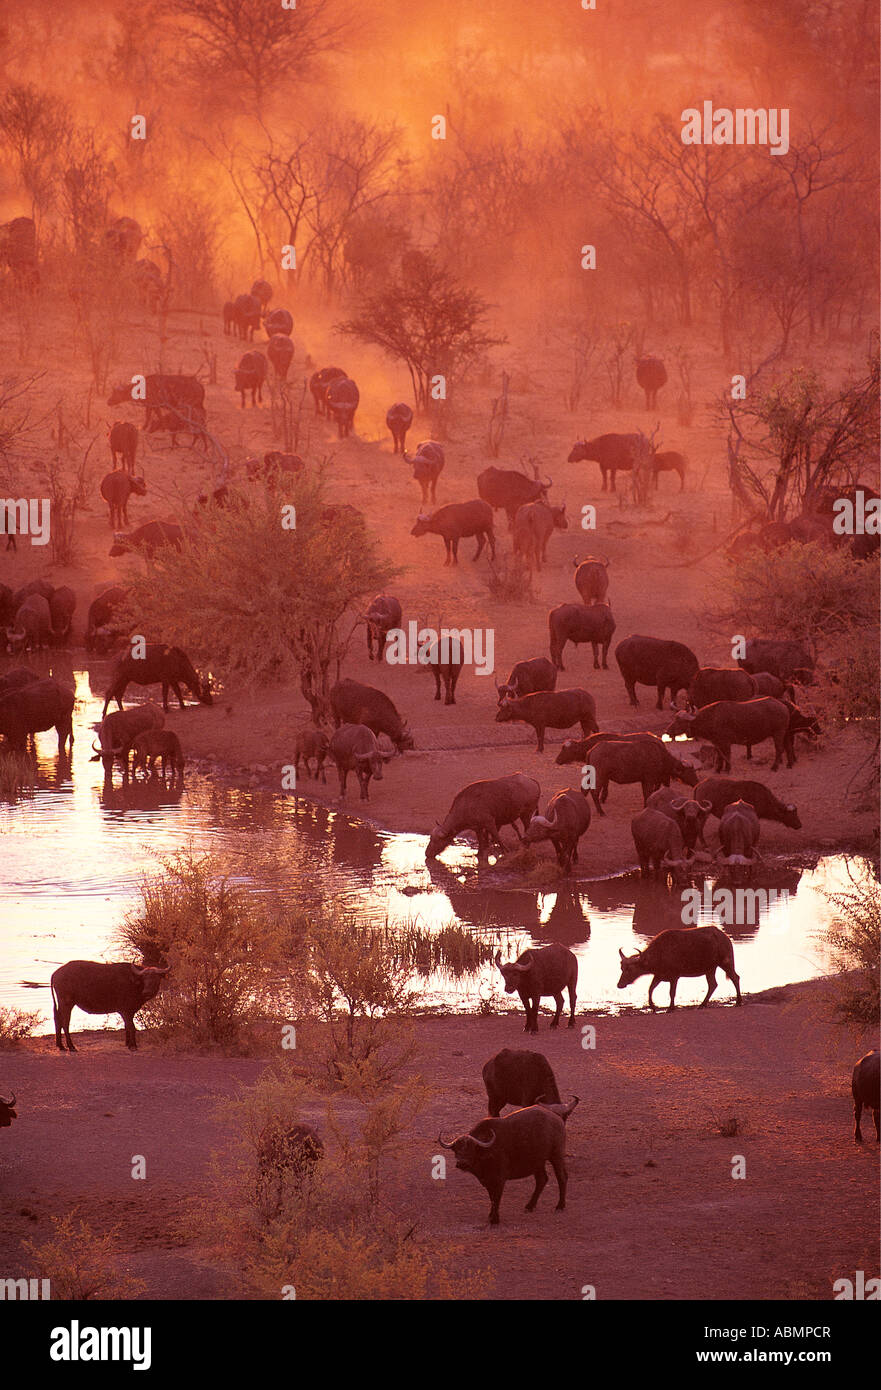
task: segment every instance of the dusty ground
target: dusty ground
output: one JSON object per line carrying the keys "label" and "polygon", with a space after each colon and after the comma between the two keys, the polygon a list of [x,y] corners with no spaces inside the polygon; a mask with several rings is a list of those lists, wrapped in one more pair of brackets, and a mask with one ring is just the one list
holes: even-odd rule
{"label": "dusty ground", "polygon": [[[429,1106],[400,1145],[386,1176],[386,1199],[428,1242],[451,1240],[464,1247],[466,1265],[493,1271],[489,1298],[578,1299],[591,1283],[599,1299],[830,1299],[835,1278],[877,1275],[877,1146],[853,1144],[849,1076],[860,1045],[829,1033],[823,1021],[821,980],[750,997],[743,1010],[721,1004],[667,1014],[580,1015],[576,1031],[549,1032],[544,1014],[536,1044],[550,1058],[562,1090],[582,1097],[568,1127],[569,1196],[566,1214],[557,1213],[553,1178],[532,1216],[522,1211],[531,1184],[514,1182],[505,1191],[498,1230],[487,1226],[488,1200],[474,1179],[451,1168],[442,1182],[430,1176],[438,1129],[466,1129],[485,1112],[480,1067],[498,1048],[525,1042],[517,1016],[420,1019],[416,1065],[435,1088]],[[185,1228],[185,1203],[207,1189],[206,1166],[212,1151],[223,1152],[230,1136],[214,1114],[214,1101],[259,1078],[264,1061],[167,1054],[145,1037],[138,1055],[126,1054],[120,1033],[77,1033],[78,1056],[62,1056],[47,1037],[2,1056],[2,1087],[19,1093],[19,1119],[0,1136],[0,1268],[11,1277],[31,1272],[19,1241],[50,1236],[49,1216],[78,1206],[96,1229],[119,1226],[129,1269],[147,1283],[147,1297],[201,1299],[235,1295],[235,1285]],[[322,1129],[324,1100],[316,1094],[301,1114]],[[581,1025],[590,1019],[597,1028],[596,1051],[581,1049]],[[132,1182],[131,1155],[147,1157],[147,1180]],[[731,1178],[734,1155],[745,1158],[745,1179]],[[720,1136],[719,1123],[736,1117],[736,1137]],[[341,1110],[355,1120],[354,1102]]]}
{"label": "dusty ground", "polygon": [[[511,467],[528,454],[555,480],[551,499],[567,501],[572,530],[552,536],[548,565],[535,581],[535,600],[519,605],[499,605],[488,592],[484,562],[472,564],[473,544],[463,542],[458,569],[444,569],[440,538],[409,536],[420,497],[408,467],[393,455],[383,416],[390,401],[409,398],[406,378],[368,349],[337,338],[316,320],[308,329],[296,325],[294,377],[327,360],[344,361],[362,386],[356,437],[338,442],[330,426],[306,413],[311,438],[300,448],[309,458],[331,453],[329,494],[361,507],[403,575],[389,587],[402,601],[405,623],[492,628],[496,642],[493,676],[463,672],[454,709],[434,703],[432,676],[419,668],[368,664],[362,628],[357,634],[344,673],[386,690],[413,727],[417,750],[392,763],[365,807],[351,786],[347,804],[386,828],[426,832],[444,815],[456,791],[469,780],[521,770],[538,777],[545,795],[578,781],[578,768],[554,768],[555,749],[565,734],[550,732],[544,756],[535,754],[532,732],[521,725],[495,725],[495,685],[518,658],[547,654],[547,609],[561,601],[577,601],[571,561],[593,552],[611,559],[611,599],[618,628],[613,643],[633,632],[672,637],[692,645],[703,664],[731,664],[731,635],[710,631],[701,615],[717,601],[724,565],[718,549],[733,525],[725,477],[725,438],[712,404],[726,378],[722,363],[709,351],[694,365],[695,424],[687,429],[676,425],[674,381],[661,394],[660,420],[664,447],[684,450],[691,464],[684,494],[672,474],[662,477],[656,504],[643,512],[601,491],[598,466],[565,462],[575,437],[647,425],[633,384],[628,409],[608,410],[604,383],[597,377],[577,414],[568,416],[561,401],[568,363],[559,345],[522,322],[496,357],[512,374],[510,420],[497,464]],[[105,424],[136,413],[88,401],[88,376],[73,357],[58,357],[37,314],[27,350],[32,361],[45,349],[49,368],[36,390],[43,408],[63,396],[67,419],[79,417],[84,440],[96,435],[95,503],[78,525],[76,565],[66,569],[47,568],[47,553],[22,541],[16,555],[0,549],[0,581],[14,585],[41,572],[78,590],[77,640],[81,640],[88,603],[107,583],[123,581],[136,559],[109,560],[110,528],[96,488],[106,465]],[[735,753],[733,775],[756,776],[799,807],[804,829],[800,834],[766,824],[762,839],[771,852],[873,847],[877,833],[873,808],[861,809],[847,787],[867,748],[856,735],[831,735],[803,753],[794,769],[769,773],[770,745],[761,745],[750,770],[742,749]],[[236,776],[280,789],[282,765],[291,762],[294,733],[308,720],[308,709],[295,684],[256,693],[227,688],[212,710],[194,709],[171,718],[188,754],[233,770]],[[177,370],[199,370],[204,348],[217,353],[218,384],[207,388],[209,422],[230,447],[233,463],[278,444],[272,439],[268,406],[242,411],[231,388],[232,368],[243,346],[223,336],[218,320],[183,313],[171,316],[165,360]],[[201,452],[160,446],[161,436],[143,436],[139,456],[150,494],[130,504],[131,525],[173,515],[209,481]],[[484,447],[489,400],[498,388],[495,374],[460,391],[437,504],[476,496],[476,475],[488,462]],[[608,671],[594,671],[589,647],[570,648],[559,686],[583,684],[594,694],[601,728],[663,731],[670,717],[653,709],[653,691],[642,687],[640,710],[631,710],[613,656]],[[615,788],[606,821],[596,819],[581,849],[581,871],[595,876],[633,862],[629,823],[642,801],[637,788]],[[114,380],[155,361],[155,324],[135,319],[123,341]],[[334,773],[326,787],[305,781],[304,794],[337,805]],[[579,529],[583,504],[597,506],[597,532]],[[506,520],[496,514],[501,554],[510,551]],[[408,440],[411,447],[428,431],[417,421]],[[8,347],[13,360],[18,347],[10,332]]]}

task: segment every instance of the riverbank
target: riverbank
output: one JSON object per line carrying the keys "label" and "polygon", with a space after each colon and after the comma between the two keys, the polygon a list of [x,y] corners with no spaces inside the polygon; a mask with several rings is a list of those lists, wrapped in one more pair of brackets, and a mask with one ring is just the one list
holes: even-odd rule
{"label": "riverbank", "polygon": [[[458,1243],[463,1268],[491,1268],[494,1299],[580,1299],[590,1283],[599,1299],[830,1299],[834,1279],[879,1273],[874,1221],[878,1157],[869,1116],[862,1148],[853,1144],[849,1082],[853,1061],[875,1042],[856,1042],[829,1028],[825,979],[749,995],[740,1010],[725,1002],[653,1016],[639,1009],[610,1017],[580,1012],[575,1030],[550,1031],[543,1012],[538,1037],[530,1041],[553,1065],[562,1092],[581,1096],[568,1128],[569,1191],[566,1212],[556,1213],[553,1177],[533,1214],[523,1212],[529,1184],[511,1182],[502,1201],[500,1228],[487,1227],[488,1198],[473,1178],[449,1167],[444,1181],[431,1178],[437,1132],[468,1129],[485,1111],[481,1066],[499,1048],[525,1045],[517,1015],[417,1018],[418,1051],[412,1066],[432,1087],[427,1107],[396,1147],[385,1174],[385,1200],[425,1241]],[[231,1135],[215,1103],[258,1080],[270,1058],[171,1053],[143,1034],[139,1053],[127,1054],[118,1032],[76,1032],[77,1056],[59,1055],[50,1036],[0,1054],[0,1092],[17,1091],[18,1120],[0,1136],[0,1264],[8,1277],[32,1273],[19,1243],[50,1238],[50,1216],[75,1209],[99,1233],[117,1226],[128,1269],[145,1283],[149,1299],[237,1297],[235,1283],[192,1233],[187,1204],[209,1190],[207,1172],[212,1153],[225,1154]],[[325,1096],[309,1089],[300,1116],[326,1135]],[[146,1156],[146,1180],[132,1181],[132,1154]],[[345,1125],[357,1122],[356,1102],[337,1103]],[[582,1024],[596,1026],[596,1047],[582,1048]]]}

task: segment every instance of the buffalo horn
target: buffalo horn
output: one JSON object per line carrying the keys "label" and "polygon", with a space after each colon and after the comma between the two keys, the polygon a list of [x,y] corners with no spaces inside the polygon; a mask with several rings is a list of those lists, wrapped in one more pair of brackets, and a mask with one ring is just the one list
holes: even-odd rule
{"label": "buffalo horn", "polygon": [[482,1141],[478,1139],[473,1135],[470,1135],[472,1142],[482,1148],[489,1148],[495,1143],[497,1135],[494,1132],[492,1136],[488,1141]]}
{"label": "buffalo horn", "polygon": [[4,1101],[0,1097],[0,1103],[10,1108],[14,1107],[16,1100],[15,1093],[13,1093],[9,1101]]}
{"label": "buffalo horn", "polygon": [[[698,804],[702,810],[709,813],[712,809],[712,803],[708,801],[702,800],[698,800]],[[793,806],[791,809],[795,809]]]}
{"label": "buffalo horn", "polygon": [[451,1150],[454,1146],[455,1140],[453,1143],[449,1143],[443,1140],[442,1136],[439,1132],[438,1139],[438,1143],[443,1147]]}

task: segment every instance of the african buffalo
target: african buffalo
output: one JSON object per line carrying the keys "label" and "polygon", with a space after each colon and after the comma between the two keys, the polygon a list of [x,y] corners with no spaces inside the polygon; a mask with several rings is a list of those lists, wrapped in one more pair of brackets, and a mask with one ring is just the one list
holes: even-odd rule
{"label": "african buffalo", "polygon": [[334,419],[337,425],[339,439],[347,438],[352,431],[355,415],[360,399],[359,389],[354,381],[348,378],[338,378],[329,382],[326,389],[326,400],[327,414]]}
{"label": "african buffalo", "polygon": [[680,492],[684,490],[684,483],[687,466],[687,460],[683,454],[675,451],[654,452],[651,460],[654,485],[657,489],[660,473],[665,472],[674,472],[680,477]]}
{"label": "african buffalo", "polygon": [[500,839],[499,830],[503,825],[514,825],[520,819],[524,833],[537,809],[540,792],[539,782],[519,773],[510,776],[479,781],[469,784],[456,795],[445,819],[434,827],[426,851],[426,860],[433,860],[464,831],[473,831],[477,835],[479,857],[487,853],[490,843],[495,843],[507,852],[507,847]]}
{"label": "african buffalo", "polygon": [[75,698],[73,690],[53,679],[41,679],[12,690],[0,699],[0,734],[5,736],[10,747],[18,751],[25,751],[28,739],[38,732],[54,728],[57,734],[59,755],[63,754],[66,746],[69,752],[73,745],[72,714]]}
{"label": "african buffalo", "polygon": [[448,504],[431,515],[421,513],[411,531],[411,536],[418,537],[428,534],[437,534],[443,538],[446,552],[445,566],[458,563],[458,546],[461,539],[473,536],[477,538],[477,549],[473,558],[478,560],[485,546],[489,545],[491,559],[495,560],[495,542],[492,509],[485,501],[474,500],[464,503]]}
{"label": "african buffalo", "polygon": [[646,410],[657,409],[657,394],[666,383],[668,378],[666,369],[661,359],[651,355],[646,355],[639,358],[636,363],[636,377],[639,385],[645,393],[646,399]]}
{"label": "african buffalo", "polygon": [[563,1008],[563,990],[568,990],[570,1011],[568,1027],[574,1029],[578,970],[577,959],[572,951],[557,942],[545,947],[528,949],[514,962],[502,963],[500,951],[496,953],[495,963],[503,974],[506,994],[518,993],[526,1011],[525,1032],[538,1033],[538,1012],[541,997],[553,996],[557,1010],[550,1026],[553,1030],[558,1027]]}
{"label": "african buffalo", "polygon": [[465,649],[459,637],[442,637],[439,643],[434,643],[428,650],[428,665],[433,675],[435,683],[435,701],[441,700],[441,687],[443,686],[445,706],[455,705],[455,692],[465,661]]}
{"label": "african buffalo", "polygon": [[543,1101],[560,1104],[560,1096],[553,1070],[544,1055],[533,1051],[503,1048],[483,1065],[482,1074],[487,1093],[489,1115],[497,1118],[505,1105],[527,1107]]}
{"label": "african buffalo", "polygon": [[10,1099],[7,1101],[0,1097],[0,1127],[11,1127],[12,1120],[17,1118],[17,1113],[14,1107],[16,1103],[16,1094],[12,1093]]}
{"label": "african buffalo", "polygon": [[295,776],[299,775],[300,761],[304,763],[307,775],[311,778],[310,759],[315,758],[316,763],[315,774],[315,779],[321,778],[322,782],[326,783],[326,775],[324,771],[324,762],[329,750],[329,742],[327,736],[323,731],[315,729],[306,729],[299,732],[295,742],[295,751],[294,764]]}
{"label": "african buffalo", "polygon": [[398,754],[414,748],[413,737],[406,722],[401,717],[392,701],[383,692],[347,678],[338,682],[330,689],[329,698],[334,721],[336,728],[345,723],[367,726],[376,735],[385,734],[391,740]]}
{"label": "african buffalo", "polygon": [[190,435],[189,447],[193,447],[198,442],[203,451],[207,451],[208,438],[207,425],[207,415],[205,409],[199,406],[187,406],[154,412],[146,429],[151,436],[157,433],[166,432],[170,434],[172,448],[177,448],[177,435],[185,433]]}
{"label": "african buffalo", "polygon": [[608,433],[589,441],[578,440],[568,456],[568,462],[595,461],[599,463],[602,476],[602,490],[606,490],[608,477],[611,476],[611,490],[616,491],[615,477],[618,471],[632,471],[634,457],[640,445],[640,434],[626,434]]}
{"label": "african buffalo", "polygon": [[288,1184],[299,1197],[312,1175],[315,1167],[324,1154],[324,1146],[317,1132],[310,1126],[298,1123],[293,1125],[278,1116],[272,1116],[266,1123],[260,1133],[257,1146],[257,1176],[256,1193],[259,1206],[276,1213],[281,1206],[285,1188]]}
{"label": "african buffalo", "polygon": [[522,555],[528,568],[540,571],[542,563],[547,559],[547,546],[553,530],[568,530],[565,505],[551,506],[542,500],[522,505],[516,512],[513,529],[513,553]]}
{"label": "african buffalo", "polygon": [[181,709],[186,707],[180,689],[182,684],[204,705],[213,705],[209,678],[200,679],[186,654],[178,647],[157,643],[145,645],[143,657],[127,652],[118,659],[109,684],[102,713],[106,714],[108,706],[115,699],[119,709],[123,709],[122,700],[129,683],[143,686],[162,683],[162,708],[167,712],[169,688],[175,693]]}
{"label": "african buffalo", "polygon": [[286,381],[290,365],[294,355],[294,346],[289,336],[277,333],[271,336],[268,343],[266,353],[269,362],[277,379],[281,381]]}
{"label": "african buffalo", "polygon": [[664,693],[669,689],[671,700],[675,700],[678,690],[687,690],[699,669],[698,657],[686,646],[680,642],[637,635],[632,635],[618,644],[615,655],[632,707],[638,707],[635,686],[639,684],[655,686],[657,690],[656,709],[664,709]]}
{"label": "african buffalo", "polygon": [[140,770],[144,770],[148,776],[154,776],[156,772],[156,764],[160,759],[162,766],[162,780],[166,781],[170,766],[173,781],[179,781],[182,785],[185,762],[179,738],[173,731],[155,728],[136,735],[131,746],[132,758],[132,778]]}
{"label": "african buffalo", "polygon": [[706,820],[713,808],[711,801],[698,798],[699,783],[691,798],[678,796],[668,787],[663,787],[649,797],[646,803],[647,808],[659,811],[675,821],[679,828],[687,852],[693,853],[698,843],[705,844],[703,833]]}
{"label": "african buffalo", "polygon": [[168,545],[180,551],[183,538],[183,529],[175,523],[162,522],[154,520],[146,523],[128,533],[118,533],[114,535],[114,543],[108,553],[110,557],[117,557],[130,553],[141,551],[149,555],[156,549]]}
{"label": "african buffalo", "polygon": [[345,797],[348,774],[354,770],[359,783],[361,800],[369,800],[369,784],[372,777],[377,781],[383,780],[382,764],[394,756],[393,752],[385,753],[381,752],[375,733],[363,723],[343,723],[335,731],[330,740],[329,755],[336,765],[339,777],[340,797]]}
{"label": "african buffalo", "polygon": [[687,698],[688,708],[692,711],[720,700],[744,701],[756,698],[761,693],[757,690],[755,677],[740,668],[699,668],[688,687]]}
{"label": "african buffalo", "polygon": [[772,791],[758,781],[725,778],[714,776],[699,780],[693,794],[696,800],[709,802],[712,814],[720,819],[726,806],[741,799],[753,808],[759,818],[778,822],[791,829],[798,830],[802,828],[796,806],[791,803],[784,803],[777,798]]}
{"label": "african buffalo", "polygon": [[404,460],[412,466],[414,479],[421,486],[423,506],[436,501],[436,487],[439,476],[445,466],[445,457],[443,447],[434,441],[424,441],[419,444],[415,455],[411,456],[402,450]]}
{"label": "african buffalo", "polygon": [[524,835],[524,843],[528,845],[550,840],[554,847],[560,869],[565,873],[571,872],[572,864],[578,860],[578,843],[581,837],[589,829],[591,816],[589,804],[584,797],[571,790],[564,790],[556,793],[549,802],[543,815],[534,815]]}
{"label": "african buffalo", "polygon": [[133,401],[146,407],[145,425],[149,426],[151,415],[155,412],[171,408],[204,407],[205,392],[203,384],[194,375],[176,375],[159,373],[147,375],[145,379],[145,393],[143,397],[133,395],[134,383],[126,383],[112,389],[107,404],[116,405]]}
{"label": "african buffalo", "polygon": [[546,499],[547,490],[554,484],[552,479],[542,482],[538,477],[536,468],[534,479],[530,479],[523,473],[516,470],[505,470],[490,466],[479,474],[477,480],[479,497],[494,510],[504,510],[508,518],[509,530],[513,530],[517,511],[524,504]]}
{"label": "african buffalo", "polygon": [[35,682],[41,679],[40,675],[25,667],[16,667],[0,676],[0,698]]}
{"label": "african buffalo", "polygon": [[803,684],[810,684],[813,679],[815,661],[802,643],[794,641],[755,638],[747,640],[744,657],[738,659],[738,665],[749,673],[767,672],[786,682],[796,680]]}
{"label": "african buffalo", "polygon": [[588,556],[582,561],[574,560],[575,573],[574,582],[584,604],[588,605],[607,602],[609,583],[608,572],[610,561]]}
{"label": "african buffalo", "polygon": [[76,609],[77,599],[73,589],[65,585],[55,589],[49,600],[50,615],[52,627],[50,636],[53,644],[59,646],[67,642],[71,634],[73,615]]}
{"label": "african buffalo", "polygon": [[399,402],[392,405],[386,413],[386,423],[393,437],[393,453],[404,453],[407,433],[413,422],[413,410],[405,403]]}
{"label": "african buffalo", "polygon": [[38,593],[31,593],[26,596],[18,607],[12,625],[6,629],[7,645],[9,651],[15,653],[40,649],[48,644],[52,631],[52,623],[49,599]]}
{"label": "african buffalo", "polygon": [[262,387],[266,379],[267,371],[266,359],[260,351],[252,351],[243,355],[234,371],[235,389],[241,395],[241,408],[245,409],[245,394],[250,391],[252,406],[256,406],[258,399],[262,404]]}
{"label": "african buffalo", "polygon": [[233,305],[235,326],[241,339],[252,341],[255,332],[259,328],[262,311],[262,306],[258,297],[250,294],[242,294],[236,297]]}
{"label": "african buffalo", "polygon": [[660,740],[653,742],[640,739],[627,740],[615,738],[597,742],[587,755],[586,764],[594,773],[594,785],[583,788],[583,795],[591,794],[599,815],[605,814],[600,803],[604,799],[610,781],[619,784],[640,783],[645,804],[649,796],[661,786],[668,786],[671,779],[676,779],[690,786],[696,785],[698,779],[695,771],[674,757]]}
{"label": "african buffalo", "polygon": [[328,415],[326,395],[328,387],[333,380],[347,379],[347,372],[343,369],[331,366],[316,371],[309,380],[309,388],[315,402],[317,415]]}
{"label": "african buffalo", "polygon": [[137,1049],[134,1015],[156,995],[170,967],[140,967],[130,963],[105,964],[75,959],[58,968],[51,976],[50,985],[53,997],[56,1047],[64,1051],[63,1034],[70,1052],[76,1051],[71,1039],[69,1028],[71,1013],[74,1005],[89,1014],[119,1013],[124,1021],[126,1046],[130,1049]]}
{"label": "african buffalo", "polygon": [[677,821],[667,815],[663,810],[646,807],[631,820],[631,830],[640,865],[641,876],[648,879],[654,873],[658,878],[665,877],[668,870],[682,869],[687,863],[686,851],[681,831]]}
{"label": "african buffalo", "polygon": [[131,495],[145,496],[147,491],[145,479],[121,470],[116,470],[104,476],[100,486],[101,497],[108,503],[110,525],[113,530],[129,525],[127,510],[128,502]]}
{"label": "african buffalo", "polygon": [[576,645],[590,642],[593,651],[594,669],[600,669],[600,650],[602,655],[602,669],[608,669],[608,651],[616,625],[610,606],[605,603],[588,604],[560,604],[549,612],[548,618],[550,657],[559,670],[563,670],[563,653],[567,641]]}
{"label": "african buffalo", "polygon": [[374,642],[377,648],[376,659],[379,663],[384,661],[389,630],[401,628],[402,618],[401,603],[391,595],[379,594],[372,600],[366,614],[366,634],[368,658],[371,662],[374,658]]}
{"label": "african buffalo", "polygon": [[128,595],[128,589],[118,586],[111,586],[102,592],[91,604],[88,612],[85,636],[86,651],[99,650],[99,633],[105,634],[102,644],[107,642],[107,630],[110,629],[121,634],[126,630],[122,627],[113,628],[113,624],[117,621],[117,616],[123,608]]}
{"label": "african buffalo", "polygon": [[881,1109],[881,1054],[876,1048],[863,1056],[854,1067],[852,1075],[852,1093],[854,1104],[854,1142],[863,1143],[860,1123],[863,1106],[872,1110],[877,1142],[881,1142],[881,1128],[879,1128],[879,1109]]}
{"label": "african buffalo", "polygon": [[294,324],[293,318],[290,312],[282,307],[277,307],[265,316],[263,327],[268,337],[281,336],[291,337]]}
{"label": "african buffalo", "polygon": [[547,658],[542,657],[517,662],[512,669],[505,684],[496,686],[499,705],[505,698],[518,697],[540,691],[551,691],[555,690],[558,673],[556,665]]}
{"label": "african buffalo", "polygon": [[666,747],[660,737],[648,732],[622,733],[607,731],[589,735],[585,738],[565,740],[555,759],[555,764],[562,765],[578,762],[582,764],[591,750],[599,744],[612,741],[619,742],[640,742],[655,745],[666,751]]}
{"label": "african buffalo", "polygon": [[118,468],[117,455],[120,459],[122,471],[133,474],[138,443],[139,432],[136,426],[129,422],[121,422],[117,421],[111,427],[109,433],[109,441],[114,471]]}
{"label": "african buffalo", "polygon": [[666,732],[671,739],[683,735],[705,739],[717,750],[716,771],[731,771],[731,745],[742,745],[749,748],[769,738],[774,741],[775,755],[772,770],[777,771],[785,751],[788,767],[795,761],[790,729],[791,709],[785,702],[767,696],[747,701],[719,700],[693,713],[679,712]]}
{"label": "african buffalo", "polygon": [[565,1124],[561,1118],[542,1106],[534,1105],[502,1117],[482,1119],[469,1133],[448,1142],[438,1135],[438,1142],[455,1153],[457,1169],[473,1173],[491,1198],[489,1224],[499,1225],[499,1204],[507,1181],[534,1176],[536,1186],[525,1210],[533,1211],[547,1182],[546,1166],[549,1161],[557,1179],[559,1194],[556,1210],[564,1210],[567,1179],[565,1160]]}
{"label": "african buffalo", "polygon": [[581,688],[572,688],[567,690],[544,691],[504,700],[496,711],[495,722],[524,722],[533,727],[537,738],[537,752],[543,752],[546,728],[567,728],[576,723],[580,723],[584,735],[598,731],[595,701],[589,692]]}
{"label": "african buffalo", "polygon": [[731,865],[742,865],[751,866],[758,855],[756,847],[760,834],[760,821],[754,809],[744,801],[740,800],[727,805],[721,815],[719,828],[720,846],[717,856],[722,856],[722,862]]}
{"label": "african buffalo", "polygon": [[705,1007],[716,988],[716,971],[719,966],[736,987],[737,1005],[741,1005],[740,979],[735,971],[733,946],[729,937],[716,926],[708,926],[667,930],[662,932],[643,950],[627,957],[619,947],[621,974],[617,988],[623,989],[647,973],[653,976],[649,989],[648,1005],[654,1012],[653,993],[659,982],[668,982],[670,986],[669,1012],[675,1008],[675,992],[680,977],[706,976],[708,989],[700,1008]]}
{"label": "african buffalo", "polygon": [[129,756],[136,738],[142,733],[163,728],[165,720],[163,711],[151,703],[145,703],[126,710],[121,709],[103,716],[102,720],[92,726],[99,736],[97,744],[93,741],[93,754],[91,761],[102,761],[106,779],[111,777],[114,761],[120,763],[123,769],[124,782],[129,780]]}

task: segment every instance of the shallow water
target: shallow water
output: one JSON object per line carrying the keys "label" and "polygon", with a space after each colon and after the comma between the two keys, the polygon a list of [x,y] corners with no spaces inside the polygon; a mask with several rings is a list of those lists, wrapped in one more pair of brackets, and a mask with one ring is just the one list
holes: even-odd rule
{"label": "shallow water", "polygon": [[[57,759],[55,732],[38,735],[39,778],[35,791],[12,804],[0,801],[0,1004],[39,1011],[43,1021],[52,1021],[48,979],[56,966],[72,958],[115,959],[123,954],[112,940],[125,912],[137,904],[140,879],[157,868],[156,858],[186,845],[223,852],[245,881],[251,880],[255,860],[270,852],[282,864],[282,878],[306,902],[326,896],[378,921],[416,919],[435,928],[454,919],[494,940],[504,926],[503,950],[561,940],[579,957],[579,1001],[582,1006],[614,1007],[645,1002],[648,980],[641,979],[625,991],[617,991],[619,947],[630,953],[661,929],[682,925],[680,891],[640,881],[636,872],[541,893],[490,870],[477,874],[474,850],[459,844],[429,870],[424,860],[426,836],[383,832],[288,794],[241,789],[191,771],[181,792],[143,783],[124,791],[119,784],[104,796],[102,764],[91,761],[92,723],[100,717],[102,700],[91,694],[90,682],[103,691],[107,668],[96,662],[90,672],[53,665],[56,676],[77,680],[73,760]],[[744,991],[751,992],[822,974],[828,961],[816,933],[829,916],[822,892],[846,881],[845,859],[831,855],[809,870],[767,867],[749,886],[787,891],[788,899],[760,912],[757,926],[728,926]],[[424,1004],[474,1009],[482,999],[503,1000],[498,972],[489,967],[465,983],[438,975],[416,982]],[[703,980],[681,981],[676,1002],[699,1002],[706,988]],[[733,989],[721,974],[717,998],[733,998]],[[667,1003],[666,986],[659,986],[655,1003]]]}

